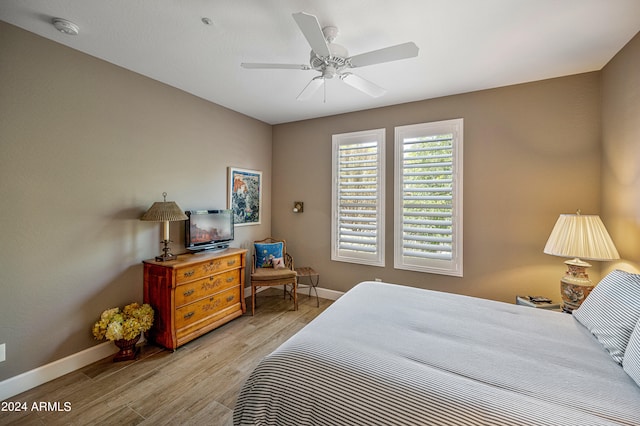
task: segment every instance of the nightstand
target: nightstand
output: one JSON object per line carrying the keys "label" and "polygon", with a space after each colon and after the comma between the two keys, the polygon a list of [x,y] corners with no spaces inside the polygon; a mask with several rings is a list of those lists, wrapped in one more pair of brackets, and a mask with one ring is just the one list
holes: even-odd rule
{"label": "nightstand", "polygon": [[536,308],[540,309],[544,309],[558,311],[562,311],[561,307],[559,303],[544,303],[535,302],[531,301],[529,297],[525,296],[516,296],[516,304],[519,305]]}

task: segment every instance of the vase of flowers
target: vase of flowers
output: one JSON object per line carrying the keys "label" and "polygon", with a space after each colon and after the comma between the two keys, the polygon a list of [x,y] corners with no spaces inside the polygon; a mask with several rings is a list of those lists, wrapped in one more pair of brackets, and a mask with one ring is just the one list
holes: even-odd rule
{"label": "vase of flowers", "polygon": [[151,306],[147,304],[132,303],[125,306],[121,309],[116,307],[106,310],[102,313],[100,318],[94,325],[92,331],[95,339],[100,340],[106,339],[113,341],[120,350],[114,357],[114,361],[121,361],[135,359],[137,352],[136,344],[142,333],[150,329],[153,323],[154,316],[154,312]]}

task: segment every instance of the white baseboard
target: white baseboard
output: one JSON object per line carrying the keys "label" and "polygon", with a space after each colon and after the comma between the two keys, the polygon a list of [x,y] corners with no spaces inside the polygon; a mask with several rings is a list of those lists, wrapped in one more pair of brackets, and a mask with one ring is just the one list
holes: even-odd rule
{"label": "white baseboard", "polygon": [[0,401],[4,400],[57,378],[97,361],[114,354],[119,349],[110,341],[108,341],[53,362],[2,381],[0,384]]}
{"label": "white baseboard", "polygon": [[[324,288],[317,287],[316,289],[320,298],[331,300],[336,300],[344,294],[344,292],[337,291]],[[298,294],[309,295],[309,290],[308,286],[304,285],[298,289]],[[311,289],[311,296],[314,297],[315,295],[314,291]]]}
{"label": "white baseboard", "polygon": [[[324,298],[330,300],[336,300],[345,293],[338,291],[317,287],[316,289],[320,298]],[[297,292],[299,294],[309,295],[309,290],[307,285],[302,285]],[[245,287],[245,297],[251,297],[251,287]],[[268,287],[262,287],[257,290],[257,293],[268,289]],[[314,298],[316,296],[312,289],[311,294]]]}
{"label": "white baseboard", "polygon": [[[77,353],[13,377],[0,382],[0,401],[4,400],[50,381],[97,361],[114,354],[118,349],[112,342],[108,341],[92,347]],[[317,289],[319,297],[331,300],[336,300],[345,293],[337,291],[318,287]],[[308,287],[304,286],[298,290],[298,294],[309,295]],[[245,289],[245,296],[251,296],[251,286]],[[257,292],[268,289],[262,288]],[[315,294],[312,289],[312,298]]]}

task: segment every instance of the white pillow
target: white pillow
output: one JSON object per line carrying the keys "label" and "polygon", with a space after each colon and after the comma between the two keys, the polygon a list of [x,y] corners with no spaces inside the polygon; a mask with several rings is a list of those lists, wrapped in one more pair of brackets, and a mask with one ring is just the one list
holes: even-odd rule
{"label": "white pillow", "polygon": [[623,362],[623,369],[640,387],[640,320],[636,325],[626,349]]}
{"label": "white pillow", "polygon": [[606,275],[577,310],[573,310],[574,317],[589,330],[608,351],[614,360],[622,365],[625,351],[631,335],[640,317],[640,275],[628,273],[620,270],[615,270]]}
{"label": "white pillow", "polygon": [[272,260],[272,264],[274,269],[285,269],[286,267],[286,266],[282,257],[278,257],[280,258],[273,258]]}

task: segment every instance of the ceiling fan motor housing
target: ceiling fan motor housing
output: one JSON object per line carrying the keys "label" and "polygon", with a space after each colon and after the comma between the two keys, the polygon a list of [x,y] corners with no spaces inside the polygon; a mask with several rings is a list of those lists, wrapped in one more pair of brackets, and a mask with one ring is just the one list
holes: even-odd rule
{"label": "ceiling fan motor housing", "polygon": [[345,47],[335,43],[327,43],[331,55],[327,57],[320,57],[313,51],[310,52],[310,66],[314,69],[323,73],[330,68],[333,68],[333,72],[332,76],[341,71],[347,65],[348,51]]}

